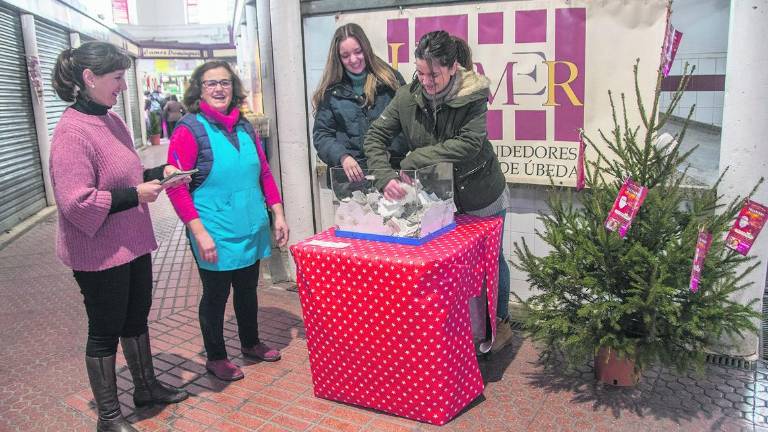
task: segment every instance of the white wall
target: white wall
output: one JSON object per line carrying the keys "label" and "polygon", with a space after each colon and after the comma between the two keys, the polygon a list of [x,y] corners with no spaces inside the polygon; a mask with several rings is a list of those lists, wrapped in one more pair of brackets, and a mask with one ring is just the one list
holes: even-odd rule
{"label": "white wall", "polygon": [[112,4],[111,0],[80,0],[76,2],[66,2],[72,4],[76,7],[81,9],[94,18],[99,19],[107,23],[113,23]]}
{"label": "white wall", "polygon": [[[730,4],[729,0],[674,0],[671,20],[674,27],[684,34],[671,70],[669,75],[681,75],[686,62],[696,67],[695,75],[725,75]],[[697,104],[693,120],[703,123],[718,126],[722,125],[724,91],[709,91],[705,92],[687,92],[673,114],[684,118],[693,104]],[[661,101],[663,110],[668,107],[670,93],[663,93]]]}
{"label": "white wall", "polygon": [[137,0],[137,24],[143,26],[152,26],[185,25],[185,13],[184,0],[164,0],[160,1],[154,0]]}
{"label": "white wall", "polygon": [[[731,168],[717,189],[717,193],[722,195],[721,203],[727,203],[744,196],[768,171],[768,148],[765,144],[765,137],[768,132],[768,91],[765,69],[768,64],[768,48],[766,48],[765,25],[768,21],[768,0],[738,0],[733,2],[730,20],[732,26],[729,44],[729,61],[727,73],[725,106],[720,153],[720,170]],[[765,276],[768,269],[768,236],[764,233],[757,238],[748,255],[754,261],[740,264],[738,271],[742,271],[755,264],[753,271],[740,281],[746,288],[742,291],[731,295],[731,299],[743,304],[766,297],[766,283]],[[736,344],[732,347],[725,347],[725,353],[756,359],[759,346],[760,330],[757,335],[746,334],[744,340],[737,337],[728,341]],[[768,189],[763,184],[750,199],[763,204],[768,203]],[[762,334],[763,345],[768,344],[768,334]],[[759,300],[754,307],[756,312],[761,312],[761,304]],[[754,324],[759,327],[760,323],[754,320]]]}
{"label": "white wall", "polygon": [[[314,122],[311,100],[313,94],[322,77],[329,47],[336,28],[336,19],[332,16],[317,16],[303,19],[305,52],[304,53],[306,81],[307,107],[309,112],[307,120],[310,134],[310,144],[312,141],[312,126]],[[317,182],[320,191],[316,207],[321,214],[315,219],[319,221],[318,227],[323,230],[333,225],[334,215],[332,204],[333,194],[331,190],[326,187],[326,177],[314,175],[313,181]],[[312,155],[311,159],[312,171],[316,175],[318,162],[322,164],[316,156],[316,152],[312,144]]]}
{"label": "white wall", "polygon": [[[119,25],[120,29],[129,34],[136,40],[175,41],[185,43],[194,43],[209,44],[230,43],[227,23],[213,24],[186,24],[185,0],[136,0],[137,19],[130,25]],[[227,1],[222,1],[225,5]]]}
{"label": "white wall", "polygon": [[145,25],[119,25],[120,30],[128,34],[136,41],[144,41],[153,40],[163,42],[174,42],[204,44],[229,44],[230,41],[229,32],[226,24],[197,24],[175,25],[165,25],[161,27],[154,25]]}
{"label": "white wall", "polygon": [[677,55],[719,52],[727,52],[730,0],[673,0],[673,12],[671,18],[673,26],[684,33],[684,37]]}

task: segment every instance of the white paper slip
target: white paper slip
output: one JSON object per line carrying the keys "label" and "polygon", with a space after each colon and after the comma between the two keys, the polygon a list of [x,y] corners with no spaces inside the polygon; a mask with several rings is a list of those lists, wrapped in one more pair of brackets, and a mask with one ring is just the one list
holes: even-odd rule
{"label": "white paper slip", "polygon": [[312,240],[306,243],[306,244],[315,246],[335,248],[344,248],[350,246],[350,243],[334,242],[318,240]]}

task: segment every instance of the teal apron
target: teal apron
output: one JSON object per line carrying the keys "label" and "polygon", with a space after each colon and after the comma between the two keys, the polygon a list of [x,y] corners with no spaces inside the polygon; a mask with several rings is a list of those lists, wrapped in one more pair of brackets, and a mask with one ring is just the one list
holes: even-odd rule
{"label": "teal apron", "polygon": [[204,127],[209,138],[213,157],[213,162],[210,173],[201,185],[192,192],[193,202],[203,224],[215,243],[219,260],[215,264],[203,260],[194,239],[190,239],[194,255],[200,268],[215,271],[223,271],[239,269],[252,265],[258,260],[269,256],[271,252],[271,238],[264,197],[260,185],[261,166],[254,142],[249,135],[241,129],[237,129],[237,136],[239,143],[239,152],[222,132],[212,127],[202,114],[198,114],[197,118]]}

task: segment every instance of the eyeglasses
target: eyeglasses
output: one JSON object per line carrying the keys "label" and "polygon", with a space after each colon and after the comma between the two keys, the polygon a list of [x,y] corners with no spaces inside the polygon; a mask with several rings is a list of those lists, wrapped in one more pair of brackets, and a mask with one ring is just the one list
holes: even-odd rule
{"label": "eyeglasses", "polygon": [[218,85],[222,85],[220,86],[224,89],[230,88],[232,85],[232,80],[228,79],[224,79],[220,80],[208,80],[202,81],[202,85],[207,89],[213,89]]}

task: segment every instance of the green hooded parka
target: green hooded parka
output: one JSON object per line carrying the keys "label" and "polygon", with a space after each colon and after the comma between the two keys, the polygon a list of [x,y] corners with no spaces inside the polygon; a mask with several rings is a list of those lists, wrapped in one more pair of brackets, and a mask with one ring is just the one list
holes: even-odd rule
{"label": "green hooded parka", "polygon": [[390,170],[386,175],[377,174],[376,188],[383,189],[389,181],[399,176],[390,166],[388,147],[390,142],[402,132],[410,150],[400,164],[402,170],[416,169],[442,162],[453,162],[454,176],[454,201],[460,213],[482,209],[493,203],[504,191],[506,184],[499,162],[487,137],[486,116],[490,81],[485,77],[459,67],[456,76],[455,89],[433,109],[431,101],[427,100],[418,79],[398,90],[392,101],[377,120],[372,123],[365,137],[364,150],[368,158],[368,168]]}

